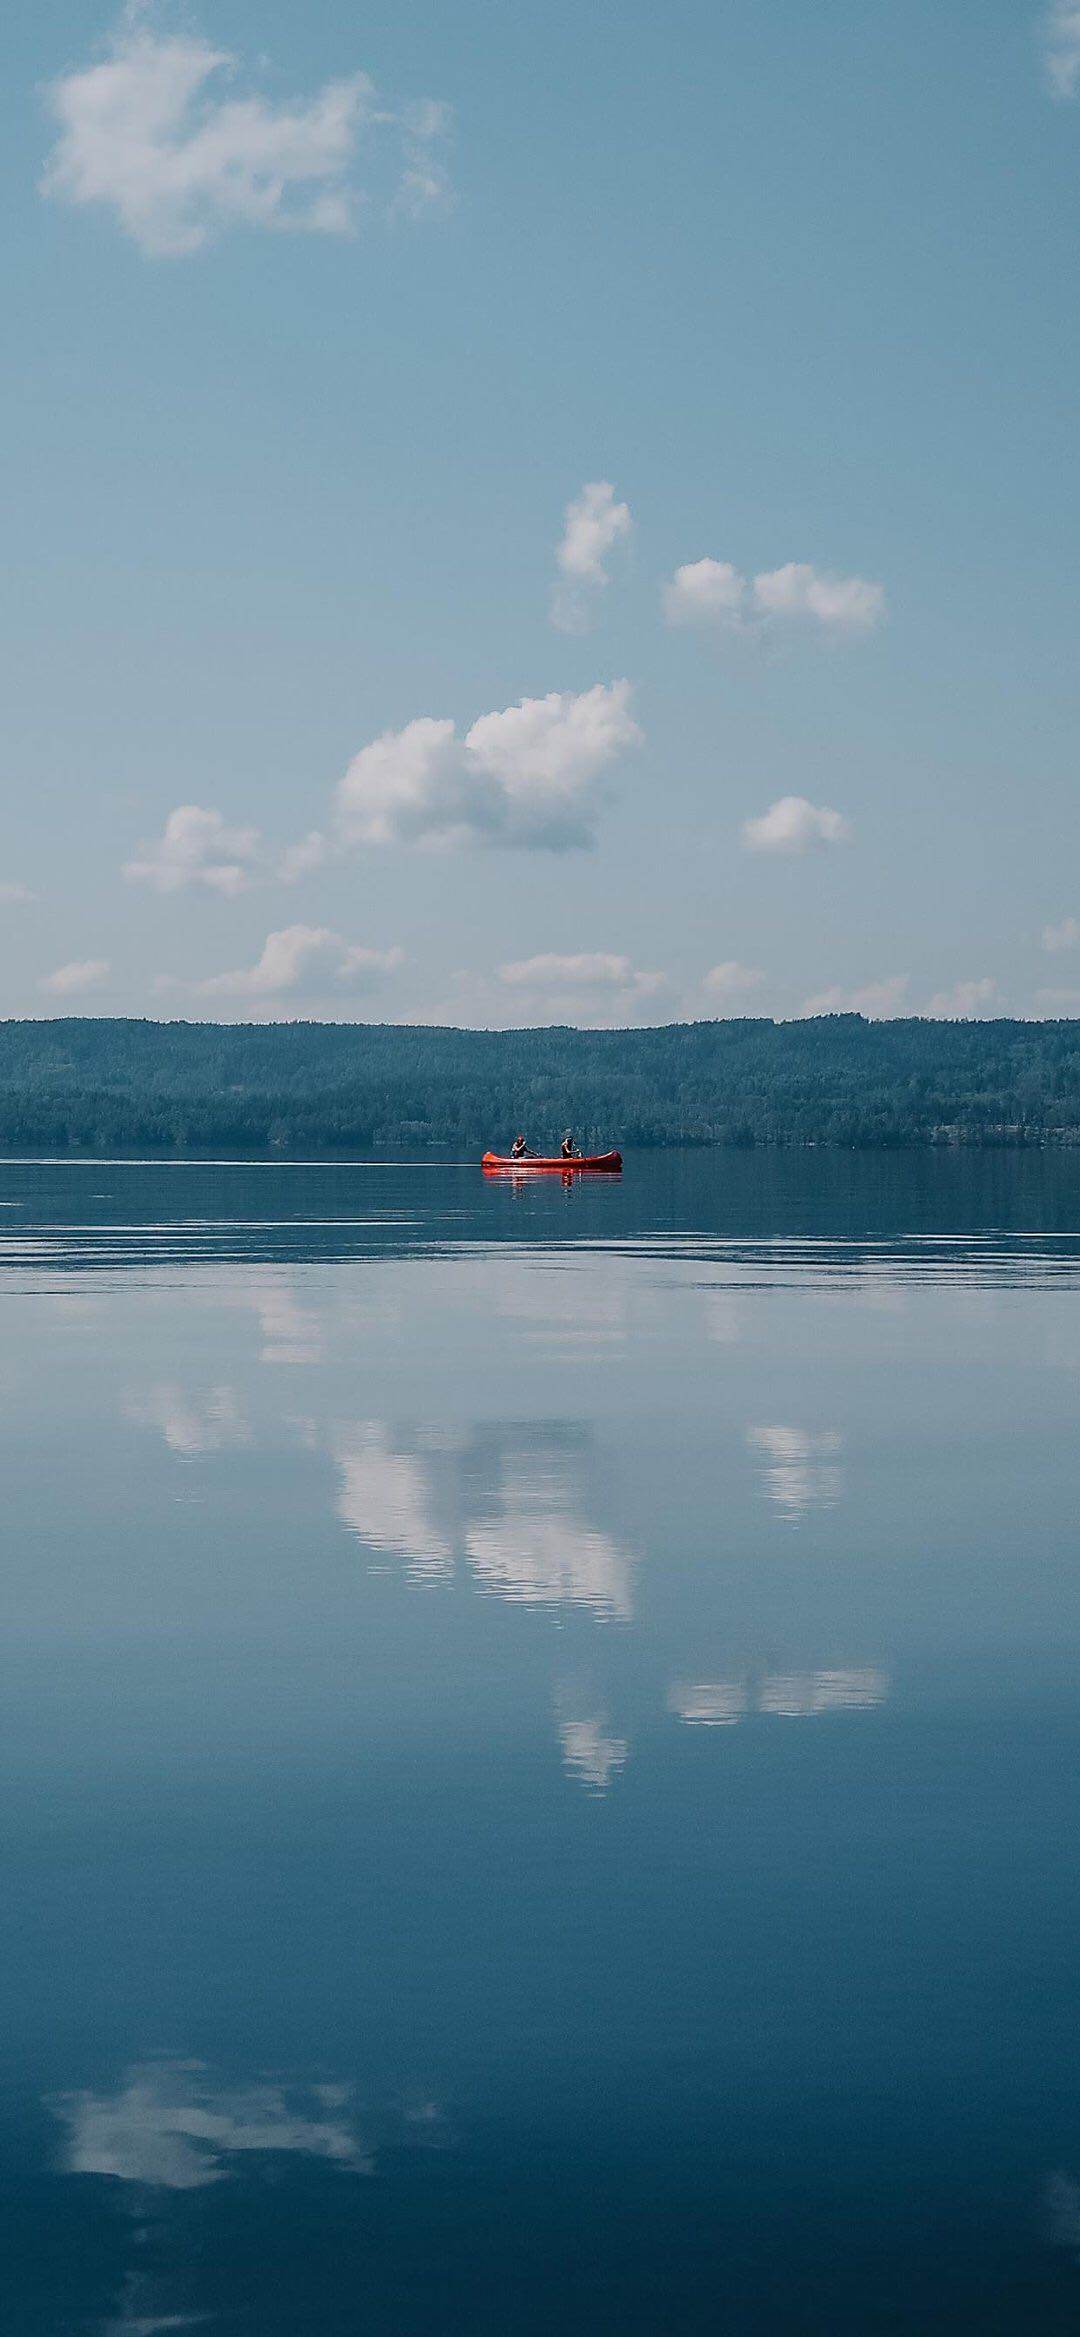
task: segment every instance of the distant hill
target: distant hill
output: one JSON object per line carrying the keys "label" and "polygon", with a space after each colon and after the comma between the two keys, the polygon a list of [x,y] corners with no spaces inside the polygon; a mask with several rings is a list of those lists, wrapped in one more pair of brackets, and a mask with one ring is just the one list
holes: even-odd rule
{"label": "distant hill", "polygon": [[583,1144],[912,1146],[931,1143],[1016,1144],[1080,1141],[1080,1022],[865,1020],[856,1014],[784,1022],[750,1019],[615,1031],[560,1028],[498,1032],[378,1025],[228,1025],[85,1018],[0,1023],[0,1149],[284,1150],[305,1153],[433,1144],[469,1150],[506,1142],[520,1126],[542,1147],[570,1124]]}

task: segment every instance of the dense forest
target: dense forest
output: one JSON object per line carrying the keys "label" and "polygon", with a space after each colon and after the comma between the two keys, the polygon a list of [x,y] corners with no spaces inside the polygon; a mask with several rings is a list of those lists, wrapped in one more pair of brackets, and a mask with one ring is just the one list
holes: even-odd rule
{"label": "dense forest", "polygon": [[853,1013],[780,1023],[755,1018],[610,1032],[561,1028],[495,1032],[382,1025],[228,1025],[85,1018],[0,1023],[0,1148],[7,1150],[277,1150],[300,1153],[439,1145],[466,1151],[504,1145],[520,1126],[542,1150],[570,1123],[583,1145],[800,1145],[1031,1144],[1080,1141],[1080,1022],[866,1020]]}

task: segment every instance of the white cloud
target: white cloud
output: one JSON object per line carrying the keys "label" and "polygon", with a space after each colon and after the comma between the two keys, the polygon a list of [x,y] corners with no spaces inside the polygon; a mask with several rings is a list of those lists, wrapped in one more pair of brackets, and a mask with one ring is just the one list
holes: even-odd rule
{"label": "white cloud", "polygon": [[280,996],[311,985],[313,980],[370,987],[403,964],[404,954],[397,946],[384,950],[349,944],[333,929],[297,924],[270,933],[254,966],[213,976],[193,985],[199,995],[231,995],[261,999]]}
{"label": "white cloud", "polygon": [[748,579],[731,564],[708,558],[679,567],[662,592],[667,624],[738,632],[757,626],[805,622],[835,634],[866,632],[882,621],[885,613],[884,586],[857,576],[835,577],[806,563],[791,562]]}
{"label": "white cloud", "polygon": [[295,882],[323,866],[328,856],[328,849],[325,837],[317,830],[312,830],[303,838],[285,850],[281,856],[277,871],[280,881],[287,883]]}
{"label": "white cloud", "polygon": [[1051,92],[1057,97],[1065,100],[1074,98],[1080,85],[1080,7],[1075,0],[1057,0],[1043,20],[1042,29],[1044,61]]}
{"label": "white cloud", "polygon": [[563,631],[577,632],[587,628],[595,595],[610,582],[606,559],[619,542],[628,539],[633,527],[628,504],[616,502],[612,483],[602,480],[585,484],[579,497],[566,505],[564,533],[555,553],[561,579],[552,592],[551,621]]}
{"label": "white cloud", "polygon": [[883,585],[854,576],[847,578],[832,577],[805,563],[790,562],[774,571],[757,575],[752,582],[755,608],[767,618],[808,619],[824,627],[853,632],[870,630],[880,622],[886,610]]}
{"label": "white cloud", "polygon": [[574,694],[554,692],[478,718],[461,742],[450,719],[418,718],[399,731],[385,733],[355,756],[337,790],[337,818],[343,840],[354,845],[399,844],[457,846],[473,842],[557,851],[585,847],[593,843],[601,776],[620,751],[636,743],[641,735],[630,711],[630,684],[619,681]]}
{"label": "white cloud", "polygon": [[401,115],[405,164],[392,208],[394,212],[416,220],[431,212],[445,211],[453,204],[453,193],[446,164],[440,151],[441,144],[449,135],[452,124],[452,109],[442,101],[426,99],[406,107]]}
{"label": "white cloud", "polygon": [[42,180],[42,192],[76,205],[104,204],[145,253],[155,256],[190,255],[231,225],[336,235],[353,231],[361,201],[353,176],[360,140],[389,131],[405,162],[397,200],[414,213],[444,198],[444,173],[432,155],[433,142],[445,127],[445,112],[432,101],[396,112],[379,103],[371,80],[362,72],[328,83],[311,98],[276,102],[257,93],[233,93],[238,59],[191,31],[163,31],[140,5],[129,5],[99,60],[52,82],[46,98],[59,132]]}
{"label": "white cloud", "polygon": [[887,1019],[903,1012],[909,986],[909,976],[901,975],[870,982],[847,992],[836,985],[806,999],[800,1011],[804,1017],[850,1012],[859,1013],[871,1019]]}
{"label": "white cloud", "polygon": [[143,856],[125,863],[123,873],[128,882],[145,883],[161,893],[175,892],[197,884],[231,897],[246,886],[259,844],[258,831],[250,828],[229,828],[218,811],[189,803],[175,808],[168,816],[160,842],[140,847]]}
{"label": "white cloud", "polygon": [[707,558],[680,567],[663,589],[663,604],[667,622],[673,626],[704,626],[739,627],[747,588],[746,578],[731,564]]}
{"label": "white cloud", "polygon": [[80,995],[99,987],[107,980],[110,970],[110,962],[102,958],[68,962],[41,979],[38,987],[47,994],[60,997]]}
{"label": "white cloud", "polygon": [[728,1004],[745,997],[763,983],[766,977],[762,971],[731,960],[714,965],[704,976],[701,987],[708,998],[717,1004]]}
{"label": "white cloud", "polygon": [[563,988],[631,991],[639,995],[650,995],[665,986],[664,974],[637,970],[626,955],[598,952],[566,955],[542,953],[525,960],[508,962],[499,969],[499,979],[510,987],[541,990]]}
{"label": "white cloud", "polygon": [[928,1017],[938,1019],[966,1019],[978,1017],[981,1013],[994,1007],[998,1000],[998,984],[992,977],[959,980],[951,990],[937,993],[931,1000],[927,1009]]}
{"label": "white cloud", "polygon": [[[668,986],[665,974],[636,967],[627,955],[605,952],[567,954],[545,953],[503,965],[497,974],[500,986],[512,993],[514,1020],[534,1027],[554,1023],[618,1024],[640,1019],[640,1008]],[[497,1015],[502,1004],[496,993],[494,1004]],[[480,1013],[491,1011],[480,1002]]]}
{"label": "white cloud", "polygon": [[1049,953],[1054,954],[1070,950],[1080,945],[1080,921],[1070,915],[1056,925],[1050,924],[1043,928],[1042,941],[1044,949]]}
{"label": "white cloud", "polygon": [[843,815],[828,806],[816,806],[801,796],[789,795],[775,801],[764,814],[743,822],[742,837],[747,848],[754,851],[784,854],[802,854],[812,848],[848,841],[852,833],[850,824]]}
{"label": "white cloud", "polygon": [[0,905],[19,905],[29,903],[37,899],[37,895],[23,883],[18,881],[0,882]]}
{"label": "white cloud", "polygon": [[1068,1019],[1080,1006],[1080,989],[1072,988],[1042,988],[1036,991],[1036,1001],[1040,1008],[1048,1010],[1052,1015],[1062,1010]]}

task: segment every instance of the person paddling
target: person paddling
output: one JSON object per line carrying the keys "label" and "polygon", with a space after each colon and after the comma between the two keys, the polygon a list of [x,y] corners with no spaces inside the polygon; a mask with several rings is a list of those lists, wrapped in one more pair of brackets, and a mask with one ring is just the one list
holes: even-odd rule
{"label": "person paddling", "polygon": [[563,1160],[571,1160],[579,1157],[573,1142],[572,1131],[568,1129],[564,1135],[561,1147],[561,1156]]}
{"label": "person paddling", "polygon": [[518,1160],[528,1157],[528,1149],[525,1137],[523,1133],[516,1136],[512,1146],[510,1156],[512,1160]]}

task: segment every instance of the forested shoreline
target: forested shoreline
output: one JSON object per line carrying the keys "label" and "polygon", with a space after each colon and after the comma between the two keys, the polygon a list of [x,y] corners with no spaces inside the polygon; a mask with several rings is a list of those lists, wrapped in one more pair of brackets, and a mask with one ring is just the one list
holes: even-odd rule
{"label": "forested shoreline", "polygon": [[1010,1145],[1080,1143],[1080,1022],[865,1020],[856,1014],[783,1022],[749,1019],[624,1030],[475,1031],[438,1027],[301,1023],[230,1025],[87,1017],[0,1023],[0,1146],[3,1150],[344,1152],[388,1146],[482,1148],[524,1128],[541,1147],[570,1123],[584,1145],[835,1146]]}

